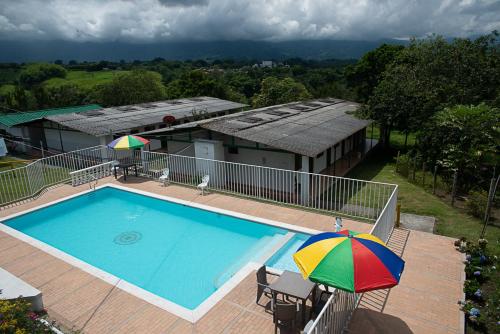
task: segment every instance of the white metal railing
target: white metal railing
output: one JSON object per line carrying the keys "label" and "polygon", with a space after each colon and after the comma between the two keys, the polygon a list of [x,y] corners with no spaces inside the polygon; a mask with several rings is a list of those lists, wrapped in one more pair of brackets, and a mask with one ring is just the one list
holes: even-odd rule
{"label": "white metal railing", "polygon": [[[103,146],[89,148],[40,159],[28,165],[0,173],[0,206],[31,197],[46,187],[55,184],[71,181],[71,172],[84,169],[115,160],[122,162],[132,162],[136,164],[141,175],[146,177],[157,178],[160,171],[166,168],[170,168],[170,181],[175,183],[196,186],[204,175],[210,175],[208,190],[231,193],[262,200],[326,211],[341,215],[366,219],[374,221],[379,219],[393,193],[396,186],[391,184],[309,173],[259,166],[146,151],[116,151]],[[85,182],[83,178],[77,182]]]}
{"label": "white metal railing", "polygon": [[[358,295],[340,290],[336,289],[325,305],[311,327],[306,334],[340,334],[345,330],[349,323],[350,318],[357,306],[359,300]],[[388,200],[370,232],[370,234],[377,236],[378,238],[387,243],[394,229],[397,200],[398,187],[396,184]]]}
{"label": "white metal railing", "polygon": [[75,186],[91,182],[111,175],[112,171],[113,162],[111,161],[71,172],[70,171],[71,182],[72,186]]}
{"label": "white metal railing", "polygon": [[201,179],[204,175],[210,175],[209,190],[232,193],[261,200],[277,202],[297,206],[332,212],[347,216],[366,219],[374,221],[378,219],[397,186],[391,184],[353,179],[252,165],[161,153],[144,151],[137,151],[133,158],[138,165],[142,175],[154,178],[165,168],[169,168],[171,182],[195,186],[200,183]]}
{"label": "white metal railing", "polygon": [[107,150],[101,146],[96,146],[39,159],[25,166],[0,172],[0,207],[4,206],[17,201],[25,200],[34,196],[44,189],[50,186],[71,181],[70,172],[97,165],[103,163],[106,159]]}
{"label": "white metal railing", "polygon": [[391,235],[394,228],[396,217],[397,202],[398,186],[395,187],[384,208],[381,213],[378,217],[375,223],[370,232],[370,234],[374,235],[386,243],[387,243]]}
{"label": "white metal railing", "polygon": [[335,288],[332,294],[327,301],[325,305],[311,327],[305,334],[333,334],[342,333],[349,321],[353,311],[356,307],[358,299],[356,294],[343,291]]}

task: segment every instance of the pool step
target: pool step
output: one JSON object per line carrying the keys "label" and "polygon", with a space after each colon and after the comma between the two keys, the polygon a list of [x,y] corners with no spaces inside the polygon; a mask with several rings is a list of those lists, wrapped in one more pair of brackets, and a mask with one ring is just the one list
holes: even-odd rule
{"label": "pool step", "polygon": [[215,288],[217,289],[230,279],[242,267],[249,262],[254,261],[259,258],[267,251],[282,240],[286,236],[282,234],[276,234],[272,236],[266,236],[262,238],[254,245],[241,257],[236,261],[229,266],[223,271],[215,277],[213,283]]}

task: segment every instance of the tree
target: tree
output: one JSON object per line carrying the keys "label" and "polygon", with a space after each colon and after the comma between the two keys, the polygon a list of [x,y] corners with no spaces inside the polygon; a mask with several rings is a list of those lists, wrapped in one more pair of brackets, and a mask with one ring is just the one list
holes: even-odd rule
{"label": "tree", "polygon": [[495,32],[489,35],[481,37],[475,40],[463,39],[455,39],[451,44],[441,37],[434,37],[424,40],[413,40],[408,47],[402,50],[384,72],[381,80],[374,91],[363,111],[363,115],[374,120],[381,126],[381,141],[389,147],[390,130],[396,129],[406,132],[415,131],[421,128],[427,120],[439,110],[459,104],[476,104],[486,101],[494,101],[498,93],[498,88],[500,84],[500,75],[499,71],[500,57],[497,40],[498,34]]}
{"label": "tree", "polygon": [[260,93],[253,97],[253,103],[254,107],[261,107],[285,103],[310,99],[311,95],[303,84],[297,82],[290,78],[279,79],[275,77],[268,77],[262,80]]}
{"label": "tree", "polygon": [[62,78],[66,77],[67,72],[62,66],[55,64],[38,63],[40,64],[29,64],[26,68],[22,70],[19,76],[19,82],[22,86],[26,88],[30,88],[41,83],[46,80],[56,77]]}
{"label": "tree", "polygon": [[45,92],[47,101],[47,105],[46,108],[54,108],[70,106],[80,105],[85,103],[86,95],[78,86],[72,83],[67,83],[58,86],[45,88]]}
{"label": "tree", "polygon": [[13,90],[7,93],[2,99],[2,103],[6,108],[12,110],[25,111],[32,110],[36,108],[36,100],[32,94],[27,90],[18,85],[16,85]]}
{"label": "tree", "polygon": [[226,89],[221,82],[214,79],[202,70],[192,70],[186,73],[185,73],[178,79],[173,81],[167,85],[167,94],[168,98],[194,97],[199,96],[209,96],[221,98],[226,98],[227,94]]}
{"label": "tree", "polygon": [[491,169],[485,173],[487,175],[481,175],[484,168],[498,166],[499,155],[497,151],[500,144],[500,109],[494,108],[484,104],[476,106],[466,106],[460,105],[440,111],[434,116],[418,134],[419,149],[425,160],[431,163],[436,163],[450,170],[459,169],[463,186],[469,186],[480,181],[488,181],[491,176]]}
{"label": "tree", "polygon": [[367,102],[376,87],[382,79],[382,75],[387,68],[405,47],[401,45],[394,45],[384,44],[379,47],[365,54],[355,65],[347,67],[346,72],[346,78],[349,86],[354,88],[359,102]]}
{"label": "tree", "polygon": [[126,73],[120,74],[114,78],[111,82],[98,86],[93,95],[95,100],[99,103],[105,106],[114,106],[132,104],[155,101],[165,98],[165,88],[161,81],[161,75],[157,73],[143,70],[136,70]]}

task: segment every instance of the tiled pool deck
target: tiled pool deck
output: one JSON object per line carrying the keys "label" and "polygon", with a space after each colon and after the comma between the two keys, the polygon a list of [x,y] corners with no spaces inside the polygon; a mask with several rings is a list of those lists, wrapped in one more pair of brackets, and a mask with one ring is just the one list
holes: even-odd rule
{"label": "tiled pool deck", "polygon": [[[88,333],[270,333],[275,331],[271,315],[255,303],[256,289],[255,272],[249,275],[197,322],[193,324],[107,283],[69,264],[7,234],[0,232],[0,266],[26,281],[42,291],[44,303],[50,316],[66,327]],[[406,265],[400,284],[389,291],[385,290],[368,293],[362,297],[360,308],[355,312],[348,333],[463,333],[463,316],[456,302],[462,298],[463,272],[463,256],[453,248],[453,239],[417,231],[395,230],[388,245],[405,259]],[[333,229],[332,217],[311,212],[214,193],[201,197],[195,189],[173,185],[164,188],[156,182],[131,177],[126,184],[111,178],[101,180],[98,184],[115,183],[141,190],[286,223],[325,231]],[[37,199],[0,211],[0,217],[23,211],[88,189],[88,186],[73,187],[65,185],[47,191]],[[368,232],[372,225],[344,219],[344,228]],[[263,296],[261,303],[267,303]]]}

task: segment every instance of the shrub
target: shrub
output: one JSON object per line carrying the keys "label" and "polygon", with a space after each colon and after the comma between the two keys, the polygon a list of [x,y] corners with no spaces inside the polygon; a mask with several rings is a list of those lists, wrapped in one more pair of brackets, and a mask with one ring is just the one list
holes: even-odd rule
{"label": "shrub", "polygon": [[38,315],[30,311],[30,304],[21,299],[18,299],[13,301],[0,300],[0,333],[11,334],[33,334],[52,333],[52,331],[43,324],[37,320]]}
{"label": "shrub", "polygon": [[483,218],[484,215],[486,210],[488,199],[488,194],[484,191],[473,191],[468,195],[467,206],[468,212],[473,216],[479,218]]}
{"label": "shrub", "polygon": [[31,64],[21,71],[19,78],[20,84],[24,87],[30,88],[35,85],[39,84],[48,79],[56,77],[62,78],[66,77],[67,72],[65,68],[59,65],[53,64],[39,63],[41,64]]}
{"label": "shrub", "polygon": [[411,163],[413,159],[407,154],[402,154],[401,156],[400,154],[397,164],[397,172],[401,175],[405,177],[408,177],[410,173],[411,168]]}

